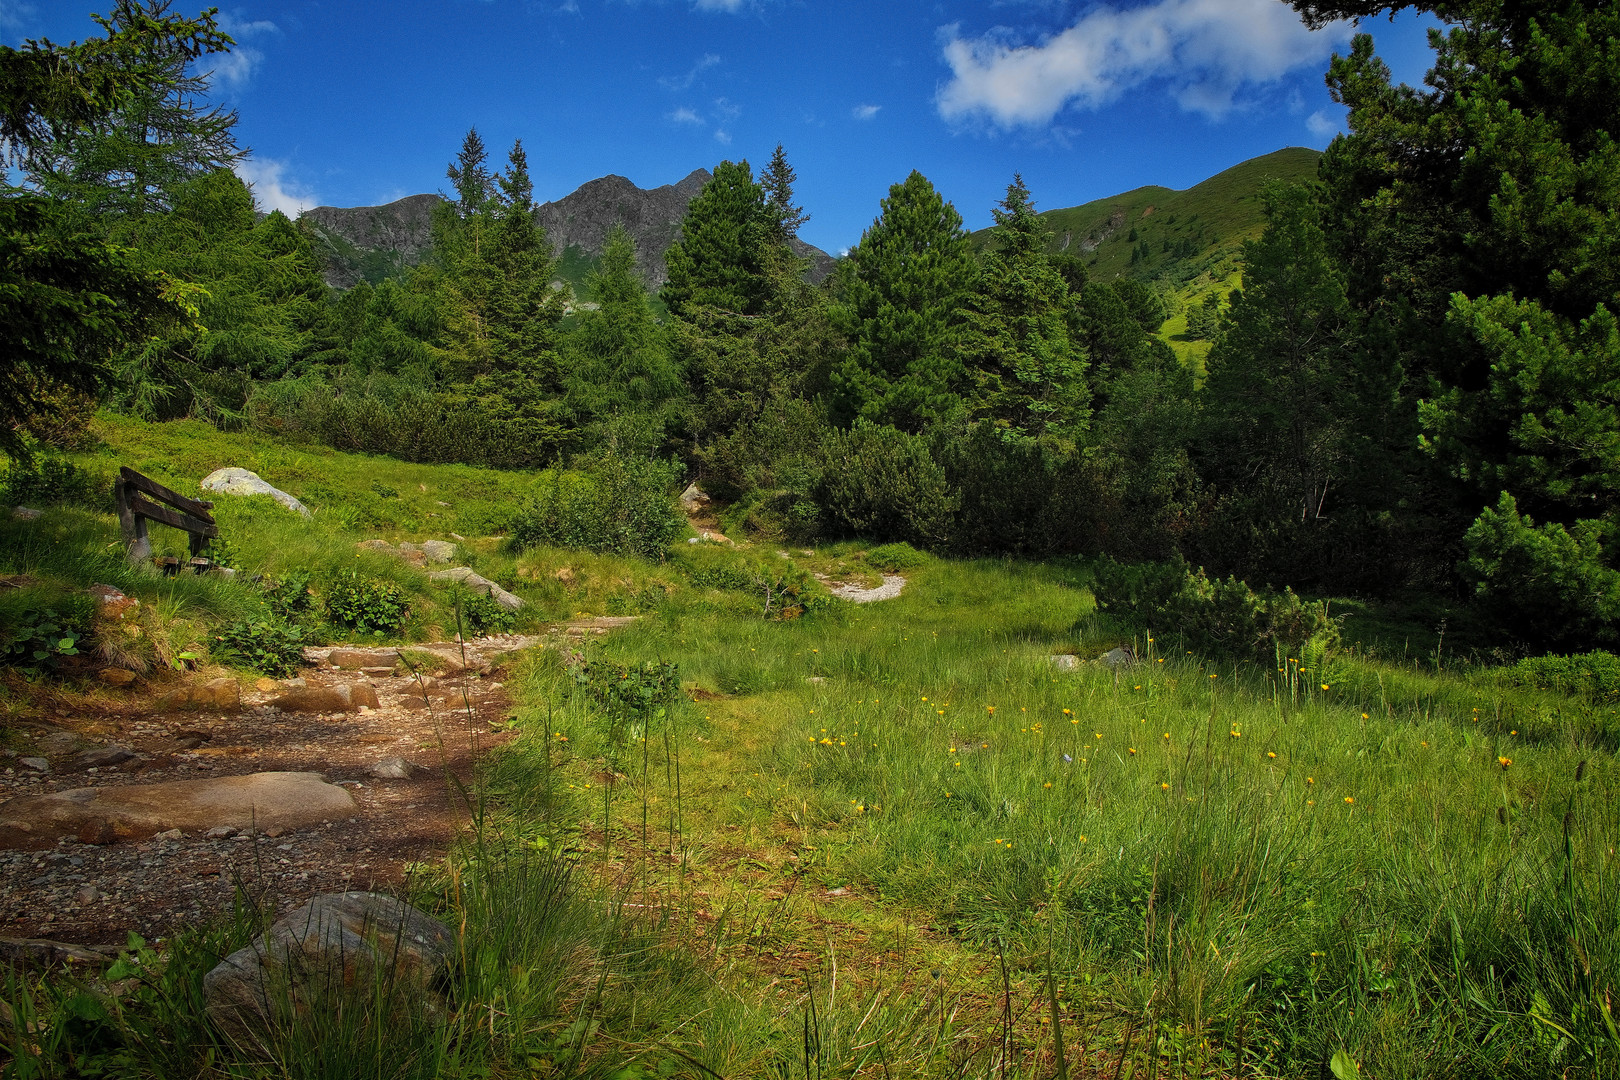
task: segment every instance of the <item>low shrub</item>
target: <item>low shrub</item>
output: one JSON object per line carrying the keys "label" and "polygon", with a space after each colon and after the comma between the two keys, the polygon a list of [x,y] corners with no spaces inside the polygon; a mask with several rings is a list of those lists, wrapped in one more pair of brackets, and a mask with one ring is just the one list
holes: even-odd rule
{"label": "low shrub", "polygon": [[516,612],[505,607],[486,595],[472,594],[462,600],[460,607],[463,625],[475,636],[510,633],[516,624]]}
{"label": "low shrub", "polygon": [[605,554],[633,555],[661,561],[687,524],[674,495],[683,470],[677,462],[604,456],[582,471],[552,472],[542,484],[538,493],[517,516],[511,531],[512,542],[519,550],[543,545],[584,550]]}
{"label": "low shrub", "polygon": [[39,671],[59,667],[62,658],[78,656],[90,635],[89,619],[81,612],[58,612],[52,608],[23,610],[11,624],[0,631],[0,643],[4,644],[0,659],[4,665]]}
{"label": "low shrub", "polygon": [[1257,591],[1236,577],[1210,578],[1201,567],[1194,571],[1181,561],[1158,564],[1127,564],[1104,558],[1096,567],[1093,591],[1099,606],[1137,625],[1152,628],[1167,636],[1178,636],[1197,652],[1246,660],[1270,658],[1280,649],[1298,657],[1302,652],[1318,657],[1338,644],[1339,626],[1321,601],[1303,601],[1290,589]]}
{"label": "low shrub", "polygon": [[908,541],[938,547],[949,541],[959,498],[948,483],[945,471],[932,457],[926,441],[893,428],[859,421],[851,430],[830,432],[822,448],[825,460],[816,495],[829,524],[849,534],[884,540]]}
{"label": "low shrub", "polygon": [[279,578],[265,578],[261,584],[271,613],[284,620],[296,620],[312,610],[314,599],[310,589],[311,574],[303,571],[293,571]]}
{"label": "low shrub", "polygon": [[1,499],[8,505],[64,505],[94,506],[98,503],[110,503],[109,489],[97,476],[70,461],[58,458],[37,457],[32,460],[13,460],[0,480]]}
{"label": "low shrub", "polygon": [[256,671],[273,678],[284,678],[293,674],[303,663],[303,650],[306,640],[303,628],[279,618],[235,622],[225,625],[215,636],[216,643],[212,651],[215,660]]}
{"label": "low shrub", "polygon": [[867,564],[879,570],[894,573],[921,568],[927,561],[929,557],[903,541],[880,546],[865,553],[864,560]]}
{"label": "low shrub", "polygon": [[1620,658],[1606,651],[1595,651],[1584,654],[1572,655],[1550,655],[1523,659],[1506,671],[1507,681],[1513,685],[1530,686],[1588,698],[1596,703],[1609,704],[1620,702]]}
{"label": "low shrub", "polygon": [[327,616],[336,625],[358,631],[383,635],[398,634],[410,614],[410,607],[400,587],[395,583],[363,577],[352,570],[341,574],[328,588],[325,603]]}

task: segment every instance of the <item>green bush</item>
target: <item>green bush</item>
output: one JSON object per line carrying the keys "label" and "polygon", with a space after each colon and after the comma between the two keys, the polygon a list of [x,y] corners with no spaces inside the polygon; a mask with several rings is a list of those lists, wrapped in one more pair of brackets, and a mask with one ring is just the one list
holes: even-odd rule
{"label": "green bush", "polygon": [[925,439],[859,419],[851,430],[830,432],[823,446],[825,462],[816,494],[828,522],[848,533],[880,540],[901,540],[934,547],[948,543],[959,499],[947,483],[945,471],[932,457]]}
{"label": "green bush", "polygon": [[677,462],[603,456],[583,471],[556,471],[547,477],[534,499],[520,512],[512,528],[512,542],[520,549],[549,546],[662,560],[686,525],[674,495],[683,470]]}
{"label": "green bush", "polygon": [[384,635],[398,634],[411,611],[400,586],[391,582],[362,577],[354,571],[345,571],[328,587],[325,604],[327,615],[333,624],[358,631]]}
{"label": "green bush", "polygon": [[1280,649],[1296,656],[1303,652],[1318,656],[1338,645],[1338,624],[1321,601],[1303,601],[1290,589],[1257,591],[1234,577],[1211,579],[1201,567],[1194,571],[1181,561],[1159,564],[1125,564],[1104,558],[1096,566],[1093,592],[1100,606],[1136,625],[1153,629],[1165,636],[1177,636],[1198,653],[1247,660],[1270,658]]}
{"label": "green bush", "polygon": [[271,618],[230,623],[215,635],[216,643],[212,651],[214,658],[220,662],[257,671],[273,678],[285,678],[294,673],[303,663],[303,648],[306,642],[303,629],[280,618]]}
{"label": "green bush", "polygon": [[313,596],[309,588],[311,576],[308,572],[293,571],[280,578],[267,578],[261,583],[269,607],[273,614],[284,620],[296,620],[310,611],[313,605]]}
{"label": "green bush", "polygon": [[1584,697],[1601,704],[1620,703],[1620,657],[1603,650],[1576,655],[1554,655],[1526,658],[1506,672],[1507,681],[1514,685],[1531,686]]}
{"label": "green bush", "polygon": [[487,595],[473,594],[462,599],[460,608],[463,624],[475,636],[510,633],[516,624],[516,612],[503,606]]}
{"label": "green bush", "polygon": [[53,609],[33,609],[22,611],[13,623],[1,631],[4,650],[0,655],[5,665],[38,671],[57,667],[61,658],[79,655],[81,647],[90,635],[88,614],[83,612],[60,613]]}
{"label": "green bush", "polygon": [[916,569],[926,564],[928,556],[904,542],[896,542],[871,549],[864,555],[864,561],[869,565],[881,571],[893,573]]}
{"label": "green bush", "polygon": [[65,459],[37,457],[31,461],[13,460],[0,480],[0,490],[6,505],[28,505],[35,506],[59,504],[86,506],[94,506],[99,503],[111,504],[108,489],[97,476]]}

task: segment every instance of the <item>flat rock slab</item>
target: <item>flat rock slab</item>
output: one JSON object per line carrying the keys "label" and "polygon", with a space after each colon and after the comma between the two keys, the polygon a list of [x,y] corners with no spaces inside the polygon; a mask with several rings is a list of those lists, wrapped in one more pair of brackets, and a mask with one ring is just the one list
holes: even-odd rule
{"label": "flat rock slab", "polygon": [[82,842],[101,843],[143,839],[168,830],[200,831],[215,827],[284,831],[355,816],[357,805],[347,789],[326,783],[320,773],[268,772],[247,775],[108,788],[80,788],[47,795],[16,798],[0,805],[0,848],[29,849],[52,847],[62,835],[77,835]]}
{"label": "flat rock slab", "polygon": [[311,517],[311,512],[295,497],[274,487],[250,470],[229,466],[210,473],[201,483],[200,488],[206,492],[244,496],[257,495],[268,495],[287,508],[306,518]]}
{"label": "flat rock slab", "polygon": [[240,685],[233,678],[223,677],[203,682],[193,683],[176,689],[164,695],[157,703],[156,708],[160,711],[187,709],[222,711],[237,711],[241,705]]}
{"label": "flat rock slab", "polygon": [[884,575],[881,585],[868,589],[854,584],[832,585],[823,575],[815,575],[827,585],[832,595],[841,599],[855,603],[870,603],[899,597],[906,583],[906,579],[900,575]]}
{"label": "flat rock slab", "polygon": [[430,573],[428,578],[433,581],[448,581],[460,583],[475,592],[482,592],[504,608],[516,610],[524,606],[524,601],[520,598],[504,589],[496,583],[483,577],[466,566]]}
{"label": "flat rock slab", "polygon": [[352,712],[362,707],[380,708],[380,702],[375,689],[366,683],[353,683],[324,687],[308,687],[295,689],[266,703],[272,707],[288,712],[321,713]]}

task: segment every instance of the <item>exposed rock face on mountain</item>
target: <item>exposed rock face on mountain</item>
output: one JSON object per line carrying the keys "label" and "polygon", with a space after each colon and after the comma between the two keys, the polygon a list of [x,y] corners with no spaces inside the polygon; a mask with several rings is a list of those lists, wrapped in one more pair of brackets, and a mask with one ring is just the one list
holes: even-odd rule
{"label": "exposed rock face on mountain", "polygon": [[316,251],[325,260],[327,284],[347,289],[362,280],[379,281],[417,263],[432,248],[431,217],[433,208],[443,200],[436,194],[416,194],[382,206],[344,208],[324,206],[305,211],[298,220],[311,228]]}
{"label": "exposed rock face on mountain", "polygon": [[[539,206],[539,218],[562,262],[562,277],[577,281],[604,250],[607,235],[614,223],[622,223],[634,240],[643,277],[654,290],[666,282],[665,252],[678,238],[687,206],[712,177],[707,170],[699,168],[677,183],[646,190],[615,174],[591,181],[564,198]],[[327,262],[327,283],[344,289],[364,280],[379,281],[419,262],[431,249],[431,215],[441,196],[423,193],[382,206],[353,208],[319,207],[304,213],[300,220],[312,227],[317,249]],[[795,253],[810,261],[810,280],[819,283],[836,264],[828,254],[800,241],[793,242]]]}

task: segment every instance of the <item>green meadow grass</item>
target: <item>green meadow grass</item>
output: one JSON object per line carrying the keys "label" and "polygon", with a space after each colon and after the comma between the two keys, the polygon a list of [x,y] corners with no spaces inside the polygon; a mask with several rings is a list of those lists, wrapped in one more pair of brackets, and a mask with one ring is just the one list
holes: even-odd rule
{"label": "green meadow grass", "polygon": [[[725,697],[701,702],[701,746],[687,749],[686,827],[722,846],[729,830],[764,853],[785,842],[797,848],[797,869],[944,927],[969,950],[1001,950],[1036,988],[1050,975],[1074,1037],[1090,1023],[1137,1033],[1136,1069],[1315,1077],[1341,1051],[1371,1076],[1617,1074],[1614,996],[1620,961],[1614,710],[1502,687],[1494,678],[1342,658],[1310,672],[1286,656],[1277,665],[1208,665],[1163,641],[1134,669],[1057,671],[1053,651],[1095,656],[1117,639],[1064,568],[1031,565],[931,563],[896,601],[781,625],[677,605],[601,648],[624,664],[675,658],[688,684]],[[655,734],[647,765],[632,760],[627,783],[593,790],[596,822],[666,809],[669,758]],[[609,762],[616,752],[588,711],[551,715],[551,734],[588,760]],[[911,1062],[923,1075],[945,1068],[938,1062]]]}

